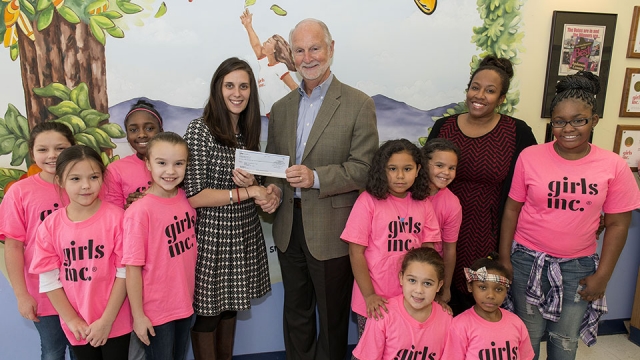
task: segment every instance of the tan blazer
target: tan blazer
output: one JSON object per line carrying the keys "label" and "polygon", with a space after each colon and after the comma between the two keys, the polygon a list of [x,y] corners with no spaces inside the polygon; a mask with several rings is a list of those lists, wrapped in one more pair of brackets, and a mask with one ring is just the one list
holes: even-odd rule
{"label": "tan blazer", "polygon": [[[301,194],[303,222],[307,244],[312,256],[319,260],[326,260],[348,255],[348,245],[339,239],[360,189],[364,188],[371,160],[379,144],[374,101],[362,92],[342,83],[334,76],[311,130],[304,152],[301,163],[318,174],[320,189],[302,189]],[[300,95],[296,89],[272,105],[270,116],[266,152],[291,156],[289,166],[295,165],[296,133]],[[273,237],[276,245],[283,253],[287,249],[292,231],[294,190],[285,179],[268,178],[266,183],[274,183],[283,190],[282,202],[275,215],[273,227]]]}

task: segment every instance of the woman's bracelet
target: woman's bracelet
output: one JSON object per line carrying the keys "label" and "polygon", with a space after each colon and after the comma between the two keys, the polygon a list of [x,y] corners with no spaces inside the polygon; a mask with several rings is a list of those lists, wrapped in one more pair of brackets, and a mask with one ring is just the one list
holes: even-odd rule
{"label": "woman's bracelet", "polygon": [[233,205],[233,192],[231,188],[229,191],[229,197],[230,205]]}
{"label": "woman's bracelet", "polygon": [[250,196],[247,188],[245,186],[245,190],[247,194],[249,200],[251,197],[252,196]]}
{"label": "woman's bracelet", "polygon": [[239,189],[240,188],[236,187],[237,201],[239,205],[240,203],[240,196]]}

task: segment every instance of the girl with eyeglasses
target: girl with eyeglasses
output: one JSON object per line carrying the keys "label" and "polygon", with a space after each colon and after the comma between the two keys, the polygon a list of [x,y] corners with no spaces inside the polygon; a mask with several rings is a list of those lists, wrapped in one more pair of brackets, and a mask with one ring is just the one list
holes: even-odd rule
{"label": "girl with eyeglasses", "polygon": [[[500,241],[500,260],[513,276],[512,292],[516,314],[520,316],[527,327],[537,359],[543,334],[548,331],[547,356],[551,359],[575,359],[579,338],[589,345],[595,344],[599,317],[606,313],[605,291],[626,240],[632,210],[640,207],[640,194],[630,169],[624,160],[612,152],[588,143],[590,133],[600,120],[596,112],[596,95],[600,89],[598,77],[590,72],[580,72],[564,78],[556,85],[556,94],[551,105],[551,124],[556,141],[527,148],[520,155],[516,164],[511,188],[503,216]],[[596,232],[601,212],[604,213],[605,230],[600,257],[596,252]]]}

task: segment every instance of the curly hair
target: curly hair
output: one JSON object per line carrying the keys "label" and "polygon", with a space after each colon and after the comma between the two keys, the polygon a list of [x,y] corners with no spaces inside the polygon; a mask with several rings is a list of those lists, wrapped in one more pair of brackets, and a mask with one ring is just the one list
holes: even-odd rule
{"label": "curly hair", "polygon": [[600,86],[599,77],[591,72],[580,71],[575,74],[564,77],[556,84],[556,93],[551,103],[550,109],[552,114],[555,107],[561,102],[566,99],[576,99],[582,101],[592,108],[593,113],[597,113],[597,105],[596,96],[600,91]]}
{"label": "curly hair", "polygon": [[401,139],[397,140],[391,140],[384,143],[376,152],[373,157],[371,165],[368,172],[368,177],[366,187],[366,191],[378,199],[386,199],[389,193],[389,189],[386,171],[387,164],[392,155],[399,153],[405,152],[411,155],[416,165],[420,167],[418,174],[412,186],[407,190],[411,192],[412,199],[417,200],[423,200],[429,195],[429,182],[423,154],[417,146],[406,139]]}
{"label": "curly hair", "polygon": [[290,45],[283,37],[277,34],[275,34],[271,37],[274,41],[274,54],[276,61],[283,63],[287,66],[288,70],[294,72],[296,71],[295,65],[292,54]]}
{"label": "curly hair", "polygon": [[493,55],[488,55],[481,61],[478,67],[472,74],[470,78],[469,82],[467,86],[467,92],[470,87],[473,80],[477,73],[484,70],[492,70],[496,72],[500,77],[502,82],[500,92],[500,96],[506,95],[510,86],[510,81],[514,74],[513,66],[510,60],[503,58],[499,58]]}
{"label": "curly hair", "polygon": [[499,254],[496,252],[491,252],[487,257],[481,258],[474,261],[469,268],[472,270],[476,271],[484,266],[488,271],[493,270],[500,273],[503,277],[508,277],[508,273],[506,268],[499,262]]}
{"label": "curly hair", "polygon": [[436,250],[432,248],[424,247],[418,247],[410,250],[404,255],[401,265],[401,273],[404,273],[409,265],[413,262],[417,262],[424,263],[431,265],[435,268],[438,280],[444,280],[444,262],[442,258]]}
{"label": "curly hair", "polygon": [[234,148],[238,146],[235,133],[229,112],[222,94],[223,83],[225,76],[234,71],[240,70],[244,71],[248,74],[249,80],[250,92],[247,106],[239,116],[238,125],[239,130],[243,137],[245,142],[246,148],[250,150],[259,150],[260,144],[261,121],[258,94],[258,89],[254,74],[249,64],[246,61],[233,57],[222,62],[213,75],[210,86],[210,95],[203,112],[203,120],[216,140],[224,146],[230,147]]}

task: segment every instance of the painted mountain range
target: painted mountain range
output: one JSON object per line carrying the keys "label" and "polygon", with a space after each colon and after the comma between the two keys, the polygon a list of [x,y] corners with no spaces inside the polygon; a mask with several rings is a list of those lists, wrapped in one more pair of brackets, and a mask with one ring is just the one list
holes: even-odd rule
{"label": "painted mountain range", "polygon": [[[455,103],[428,110],[421,110],[408,105],[406,103],[394,100],[383,95],[373,95],[373,99],[376,107],[378,129],[380,136],[380,141],[402,138],[406,138],[416,143],[419,137],[427,136],[434,122],[431,117],[440,117],[449,108],[453,107]],[[133,104],[142,99],[152,103],[163,117],[165,131],[172,131],[183,135],[190,121],[201,116],[204,109],[190,108],[171,105],[163,101],[144,98],[136,98],[119,103],[109,108],[109,112],[111,116],[110,121],[117,123],[124,128],[123,119]],[[267,117],[262,117],[262,124],[261,141],[266,141],[268,122]],[[114,142],[127,143],[126,139],[114,139]]]}

